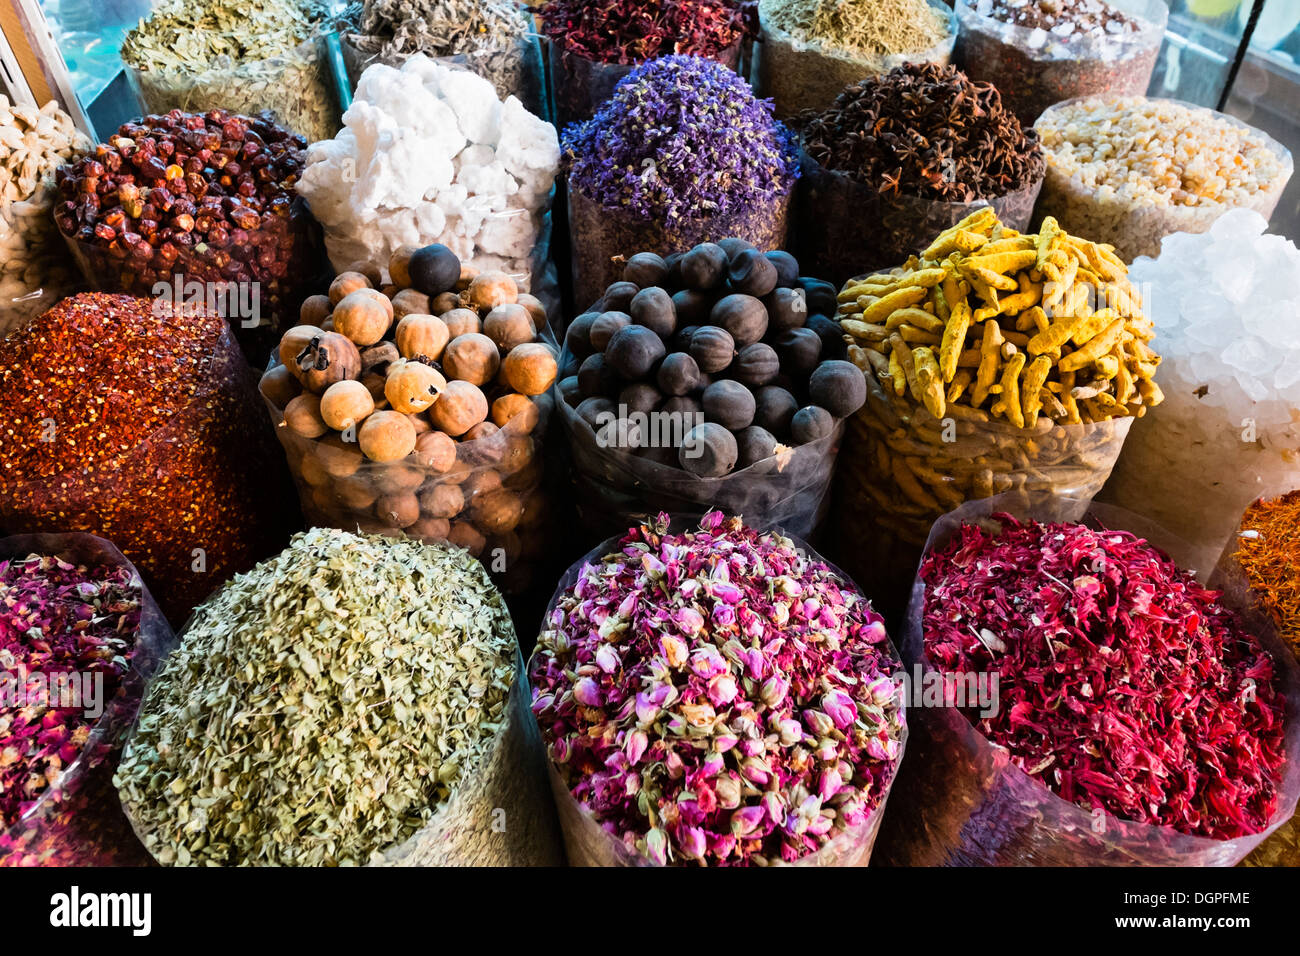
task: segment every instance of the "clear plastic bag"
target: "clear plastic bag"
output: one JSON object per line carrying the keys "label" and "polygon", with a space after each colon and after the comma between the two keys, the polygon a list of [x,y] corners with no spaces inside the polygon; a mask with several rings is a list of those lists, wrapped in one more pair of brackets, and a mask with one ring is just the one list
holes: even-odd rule
{"label": "clear plastic bag", "polygon": [[780,527],[803,538],[813,537],[830,507],[830,484],[844,431],[844,421],[837,422],[833,434],[721,478],[703,478],[623,449],[602,446],[593,428],[556,394],[557,415],[567,438],[571,466],[569,474],[580,522],[585,532],[603,536],[619,534],[648,516],[663,512],[696,520],[715,508],[743,517],[754,527]]}
{"label": "clear plastic bag", "polygon": [[357,532],[416,538],[429,543],[451,540],[480,558],[496,583],[507,595],[526,592],[549,547],[551,508],[543,483],[543,446],[553,398],[546,394],[534,398],[541,414],[538,423],[529,430],[521,415],[490,436],[457,444],[457,461],[444,473],[420,462],[419,451],[398,462],[367,461],[356,444],[304,438],[283,426],[283,411],[267,398],[266,403],[299,493],[302,510],[309,526],[330,527]]}
{"label": "clear plastic bag", "polygon": [[[506,48],[450,55],[425,54],[433,62],[446,67],[468,70],[491,82],[502,101],[512,95],[518,98],[528,111],[543,118],[547,117],[542,51],[536,35],[528,34]],[[346,32],[339,37],[349,88],[354,91],[363,71],[374,62],[400,68],[409,55],[384,50],[386,38]]]}
{"label": "clear plastic bag", "polygon": [[890,70],[904,63],[934,63],[945,67],[950,61],[956,41],[958,27],[956,17],[950,7],[937,0],[928,1],[948,22],[948,33],[944,40],[930,49],[874,58],[861,58],[837,51],[821,49],[820,44],[799,39],[769,22],[765,12],[766,3],[760,4],[761,44],[757,51],[757,85],[761,96],[773,99],[776,119],[787,119],[806,109],[823,109],[829,106],[845,87]]}
{"label": "clear plastic bag", "polygon": [[1015,191],[1000,196],[963,203],[928,199],[907,195],[882,195],[875,186],[856,181],[843,172],[824,168],[801,149],[801,175],[796,187],[799,196],[795,206],[792,251],[807,271],[840,284],[857,275],[895,267],[927,247],[933,238],[979,208],[991,205],[1005,227],[1022,231],[1028,227],[1043,181],[1041,177]]}
{"label": "clear plastic bag", "polygon": [[[1290,151],[1267,134],[1232,117],[1191,103],[1161,98],[1152,102],[1174,104],[1212,116],[1216,120],[1239,128],[1263,140],[1282,166],[1284,172],[1241,207],[1218,202],[1195,205],[1156,205],[1119,197],[1111,190],[1102,192],[1057,168],[1049,158],[1038,209],[1037,220],[1051,214],[1066,231],[1100,243],[1110,243],[1118,256],[1128,263],[1140,256],[1159,257],[1163,237],[1177,232],[1204,233],[1223,214],[1234,208],[1248,208],[1259,212],[1266,220],[1271,217],[1294,170],[1294,162]],[[1062,109],[1076,103],[1078,99],[1057,104],[1054,109]]]}
{"label": "clear plastic bag", "polygon": [[[990,82],[1000,91],[1003,103],[1016,114],[1022,124],[1029,127],[1047,107],[1066,99],[1094,94],[1141,95],[1146,92],[1162,43],[1169,12],[1165,0],[1108,0],[1109,4],[1139,21],[1142,29],[1095,38],[1083,35],[1064,35],[1011,24],[978,13],[976,0],[954,0],[959,28],[956,51],[957,64],[974,80]],[[1089,232],[1076,233],[1101,242]]]}
{"label": "clear plastic bag", "polygon": [[121,810],[111,779],[121,748],[141,703],[144,686],[176,643],[172,631],[137,571],[113,544],[89,534],[71,533],[19,535],[0,540],[0,561],[24,558],[30,554],[57,555],[73,562],[89,562],[127,567],[140,590],[141,616],[129,668],[122,678],[119,694],[107,703],[78,756],[19,821],[0,833],[0,866],[142,866],[151,862]]}
{"label": "clear plastic bag", "polygon": [[[1284,767],[1279,810],[1265,832],[1229,841],[1185,835],[1168,828],[1121,820],[1107,814],[1102,818],[1061,798],[1010,762],[1007,752],[989,742],[958,709],[943,707],[911,710],[912,754],[898,777],[894,807],[880,838],[879,859],[892,865],[1058,865],[1226,866],[1236,864],[1294,813],[1300,790],[1300,718],[1300,665],[1274,634],[1256,631],[1262,645],[1273,655],[1287,702],[1286,752],[1291,758]],[[936,523],[926,545],[926,554],[943,545],[962,525],[1003,511],[1020,518],[1044,521],[1098,521],[1104,527],[1124,529],[1148,540],[1181,564],[1186,545],[1143,519],[1122,510],[1044,492],[1024,497],[1005,495],[963,505]],[[926,589],[918,577],[912,588],[902,656],[907,667],[932,670],[924,654],[921,622]],[[1227,607],[1244,612],[1229,590],[1222,599]]]}
{"label": "clear plastic bag", "polygon": [[[562,134],[567,125],[590,119],[604,102],[610,98],[619,82],[640,64],[614,64],[597,62],[565,51],[561,45],[552,40],[546,43],[550,84],[550,99],[556,127]],[[743,42],[739,39],[712,58],[733,71],[739,68]]]}
{"label": "clear plastic bag", "polygon": [[[651,867],[655,865],[650,859],[629,849],[601,827],[591,815],[580,807],[554,768],[543,742],[544,758],[569,864],[575,866]],[[886,785],[877,806],[860,826],[842,833],[814,854],[801,858],[791,865],[802,867],[855,867],[868,865],[880,830],[890,792],[904,759],[910,732],[905,699],[902,707],[903,725],[892,780]],[[586,565],[619,550],[619,542],[626,533],[626,526],[570,566],[557,587],[543,617],[547,620],[565,592],[573,588]],[[746,515],[747,525],[763,529],[778,528],[810,559],[823,562],[849,586],[854,587],[852,579],[812,549],[785,525],[752,520]],[[674,515],[669,529],[676,534],[699,525],[698,516]],[[530,707],[528,716],[540,737],[540,730]],[[891,641],[888,645],[892,656],[899,657]]]}
{"label": "clear plastic bag", "polygon": [[0,337],[51,307],[60,299],[74,291],[81,281],[80,273],[68,261],[66,250],[52,216],[55,194],[52,184],[47,182],[38,186],[35,194],[23,201],[0,205],[0,254],[4,255],[0,267]]}
{"label": "clear plastic bag", "polygon": [[201,113],[215,108],[250,116],[268,110],[280,125],[307,138],[308,143],[333,137],[341,127],[341,115],[321,37],[313,37],[277,58],[237,63],[228,56],[216,57],[208,70],[200,73],[159,72],[128,65],[127,74],[147,112],[163,114],[173,109]]}
{"label": "clear plastic bag", "polygon": [[[773,198],[768,206],[739,208],[728,214],[668,223],[659,218],[642,220],[603,206],[586,197],[580,190],[571,187],[567,190],[574,302],[595,302],[609,285],[620,278],[623,264],[614,262],[615,256],[630,256],[639,252],[653,252],[663,255],[687,251],[699,243],[723,237],[736,237],[747,240],[765,252],[785,248],[793,191]],[[801,259],[806,274],[822,275]]]}
{"label": "clear plastic bag", "polygon": [[[0,526],[15,532],[35,532],[52,526],[102,535],[114,541],[138,566],[170,620],[180,622],[220,581],[245,570],[280,546],[295,516],[289,507],[285,475],[257,402],[255,379],[227,327],[212,345],[202,385],[187,406],[177,409],[166,425],[123,454],[98,462],[93,470],[45,475],[9,475],[0,498]],[[130,405],[125,403],[115,414],[130,415]]]}

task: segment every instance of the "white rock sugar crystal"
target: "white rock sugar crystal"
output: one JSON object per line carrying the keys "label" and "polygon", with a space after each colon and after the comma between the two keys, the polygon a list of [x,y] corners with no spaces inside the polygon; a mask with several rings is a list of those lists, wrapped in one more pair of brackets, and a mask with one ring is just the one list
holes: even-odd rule
{"label": "white rock sugar crystal", "polygon": [[1144,305],[1159,330],[1154,345],[1162,357],[1156,380],[1165,394],[1165,402],[1134,423],[1102,498],[1153,519],[1197,548],[1198,570],[1209,573],[1235,532],[1242,512],[1255,498],[1300,489],[1300,249],[1281,236],[1264,234],[1266,219],[1250,209],[1224,213],[1205,234],[1177,233],[1164,238],[1159,259],[1138,258],[1128,275],[1143,293]]}
{"label": "white rock sugar crystal", "polygon": [[360,260],[383,267],[399,247],[440,242],[451,248],[465,263],[482,271],[502,270],[523,278],[531,275],[533,253],[541,235],[561,154],[555,127],[527,111],[513,95],[501,103],[490,82],[468,71],[450,69],[417,53],[397,69],[376,63],[361,75],[353,104],[343,117],[344,129],[333,139],[312,144],[298,188],[323,226],[329,259],[339,271]]}

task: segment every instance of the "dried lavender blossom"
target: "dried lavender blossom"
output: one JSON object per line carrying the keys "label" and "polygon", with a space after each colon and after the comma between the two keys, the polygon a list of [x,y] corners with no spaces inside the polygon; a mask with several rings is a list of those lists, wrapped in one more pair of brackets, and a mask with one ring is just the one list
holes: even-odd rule
{"label": "dried lavender blossom", "polygon": [[656,219],[671,222],[729,214],[732,210],[770,204],[773,199],[788,193],[799,173],[797,148],[790,130],[773,118],[770,101],[757,99],[743,78],[715,62],[688,56],[668,56],[639,66],[620,82],[613,96],[591,120],[566,128],[563,141],[564,161],[571,186],[602,206],[645,220]]}
{"label": "dried lavender blossom", "polygon": [[705,516],[698,531],[669,535],[667,515],[627,533],[617,551],[585,566],[577,582],[553,606],[530,665],[533,704],[556,771],[582,809],[631,851],[660,864],[760,865],[795,861],[819,850],[841,833],[864,825],[883,800],[901,755],[905,720],[892,672],[898,667],[882,621],[852,585],[779,534],[758,532],[716,511]]}

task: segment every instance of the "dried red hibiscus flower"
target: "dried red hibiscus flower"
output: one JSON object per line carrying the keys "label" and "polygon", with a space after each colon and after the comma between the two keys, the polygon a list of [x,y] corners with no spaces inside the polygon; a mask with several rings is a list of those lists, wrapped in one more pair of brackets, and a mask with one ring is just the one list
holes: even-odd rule
{"label": "dried red hibiscus flower", "polygon": [[1014,763],[1067,801],[1121,818],[1215,839],[1230,839],[1263,831],[1277,809],[1284,752],[1284,702],[1270,656],[1217,597],[1155,547],[1128,532],[1068,524],[1023,523],[999,513],[1000,531],[968,523],[948,544],[927,556],[920,572],[926,588],[923,622],[927,658],[942,671],[963,673],[990,671],[999,675],[1000,708],[993,717],[967,716],[988,739],[1009,752]]}
{"label": "dried red hibiscus flower", "polygon": [[[140,583],[129,567],[75,565],[54,557],[34,555],[22,560],[0,561],[0,677],[4,677],[0,702],[0,832],[21,819],[51,787],[57,784],[64,770],[82,754],[97,720],[86,711],[103,709],[119,694],[137,636],[142,611]],[[99,700],[82,699],[79,706],[59,706],[69,702],[50,692],[57,674],[66,687],[69,680],[90,687]]]}

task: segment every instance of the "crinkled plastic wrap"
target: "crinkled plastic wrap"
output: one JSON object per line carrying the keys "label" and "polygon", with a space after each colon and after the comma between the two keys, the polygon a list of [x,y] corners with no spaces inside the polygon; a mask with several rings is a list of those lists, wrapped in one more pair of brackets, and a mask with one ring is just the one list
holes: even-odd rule
{"label": "crinkled plastic wrap", "polygon": [[[517,97],[528,111],[543,118],[547,117],[542,51],[536,35],[529,33],[503,48],[450,55],[425,54],[432,62],[448,67],[468,70],[491,82],[501,101],[512,95]],[[388,39],[356,33],[342,33],[339,38],[349,89],[355,91],[361,75],[368,66],[379,62],[399,69],[409,55],[383,50]]]}
{"label": "crinkled plastic wrap", "polygon": [[[575,866],[652,867],[656,865],[648,858],[630,849],[604,829],[589,812],[582,808],[563,782],[549,757],[549,751],[543,739],[544,758],[569,864]],[[879,803],[862,824],[839,835],[817,851],[788,865],[803,867],[855,867],[868,865],[880,830],[890,792],[904,759],[910,732],[907,703],[904,699],[902,710],[903,723],[898,756],[894,764],[893,777],[882,793]],[[547,621],[563,595],[575,585],[585,565],[619,550],[618,544],[628,531],[626,527],[595,548],[569,568],[557,587],[543,618]],[[750,519],[746,514],[746,524],[762,529],[778,529],[812,560],[824,562],[850,587],[856,587],[851,578],[788,530],[788,526]],[[698,517],[674,515],[669,528],[674,533],[680,533],[698,526]],[[889,653],[896,659],[900,658],[893,643],[888,641]],[[530,707],[528,717],[541,736]]]}
{"label": "crinkled plastic wrap", "polygon": [[[601,105],[610,98],[619,82],[640,64],[615,64],[598,62],[565,51],[560,43],[551,40],[546,43],[551,90],[550,95],[556,128],[562,133],[569,124],[589,120]],[[712,58],[733,71],[739,67],[743,43],[738,40]]]}
{"label": "crinkled plastic wrap", "polygon": [[[1100,816],[1064,800],[1011,763],[1007,751],[992,744],[956,708],[920,708],[909,711],[912,755],[899,773],[892,811],[880,836],[877,860],[892,865],[1059,865],[1228,866],[1236,864],[1294,813],[1300,789],[1300,666],[1274,634],[1255,630],[1263,646],[1273,655],[1286,699],[1286,754],[1279,811],[1264,832],[1230,841],[1181,834],[1173,829]],[[978,521],[998,512],[1041,521],[1098,521],[1103,527],[1123,529],[1145,538],[1180,562],[1186,545],[1150,523],[1121,509],[1045,493],[1023,497],[1005,495],[965,504],[936,523],[926,546],[926,554],[944,545],[963,523]],[[919,664],[926,672],[933,670],[925,656],[921,623],[926,589],[918,577],[913,586],[904,635],[903,659],[910,673]],[[1235,610],[1248,610],[1236,602],[1230,588],[1223,602]]]}
{"label": "crinkled plastic wrap", "polygon": [[52,215],[56,195],[52,183],[44,182],[28,200],[0,205],[0,337],[50,308],[59,300],[75,291],[81,280],[79,272],[68,260],[66,249]]}
{"label": "crinkled plastic wrap", "polygon": [[201,113],[215,108],[250,116],[268,110],[280,125],[307,138],[308,143],[333,137],[341,127],[341,112],[334,92],[333,81],[321,37],[313,37],[279,57],[239,63],[224,55],[213,60],[208,70],[198,73],[146,70],[128,64],[127,73],[148,113],[165,113],[173,109]]}
{"label": "crinkled plastic wrap", "polygon": [[[1117,197],[1109,189],[1104,196],[1094,187],[1084,184],[1076,175],[1067,175],[1049,160],[1036,219],[1049,215],[1055,217],[1062,228],[1074,235],[1085,236],[1095,242],[1113,244],[1117,255],[1127,263],[1140,256],[1159,257],[1163,238],[1176,232],[1205,233],[1222,214],[1234,208],[1248,208],[1260,213],[1266,220],[1271,217],[1294,170],[1294,161],[1290,151],[1267,134],[1235,118],[1194,104],[1172,99],[1161,99],[1153,102],[1167,102],[1212,115],[1217,120],[1239,128],[1264,140],[1283,168],[1283,174],[1240,206],[1216,202],[1199,205],[1159,205]],[[1062,109],[1079,100],[1057,104],[1056,109]]]}
{"label": "crinkled plastic wrap", "polygon": [[[688,251],[697,244],[725,237],[739,237],[766,251],[785,248],[793,191],[773,197],[765,207],[747,206],[728,213],[670,224],[659,217],[642,220],[603,206],[587,197],[571,184],[567,192],[573,278],[574,302],[595,302],[609,285],[621,277],[623,265],[613,261],[616,256],[630,256],[639,252],[653,252],[663,255]],[[804,267],[809,274],[822,275],[809,264]]]}
{"label": "crinkled plastic wrap", "polygon": [[481,559],[496,584],[508,595],[526,591],[546,553],[550,532],[551,507],[543,483],[543,444],[553,399],[548,393],[534,399],[542,415],[530,432],[519,416],[491,436],[457,444],[457,460],[450,470],[441,473],[419,463],[416,454],[397,462],[376,462],[365,459],[357,445],[341,447],[302,437],[283,425],[283,411],[270,401],[265,401],[289,464],[308,525],[413,538],[430,543],[446,540],[456,530],[454,541]]}
{"label": "crinkled plastic wrap", "polygon": [[228,251],[190,245],[169,261],[158,251],[147,259],[136,258],[123,251],[63,236],[86,286],[94,290],[165,299],[181,305],[203,304],[227,320],[249,362],[259,362],[279,341],[283,330],[296,323],[301,303],[315,289],[329,282],[319,228],[302,199],[294,199],[288,217],[268,216],[250,235],[241,278],[230,279],[232,257]]}
{"label": "crinkled plastic wrap", "polygon": [[[1282,644],[1274,617],[1260,602],[1235,555],[1240,544],[1234,535],[1225,548],[1208,581],[1210,587],[1224,591],[1225,599],[1231,606],[1241,608],[1248,626],[1256,634],[1271,634]],[[1245,858],[1241,866],[1300,866],[1300,815],[1294,815]],[[1288,715],[1293,721],[1298,716],[1291,710]]]}
{"label": "crinkled plastic wrap", "polygon": [[[991,82],[1001,94],[1002,102],[1028,127],[1049,106],[1071,98],[1095,94],[1141,95],[1146,93],[1162,43],[1169,12],[1165,0],[1108,0],[1109,4],[1141,22],[1141,30],[1102,36],[1065,35],[1016,25],[977,13],[977,0],[955,0],[955,10],[959,25],[956,53],[957,63],[973,80]],[[1092,240],[1102,240],[1085,232]]]}
{"label": "crinkled plastic wrap", "polygon": [[0,540],[0,561],[24,558],[31,554],[56,555],[75,562],[88,562],[127,567],[140,591],[141,617],[127,672],[122,677],[118,695],[106,704],[80,753],[21,819],[0,833],[0,866],[143,866],[153,862],[135,837],[110,781],[128,731],[136,717],[145,685],[176,642],[171,629],[134,567],[113,544],[91,534],[72,533],[20,535]]}
{"label": "crinkled plastic wrap", "polygon": [[843,172],[825,169],[801,149],[801,175],[798,182],[791,250],[808,272],[840,284],[859,274],[891,268],[926,248],[936,235],[953,226],[979,207],[992,206],[1005,227],[1023,231],[1028,227],[1043,181],[1041,177],[1005,195],[963,203],[929,199],[908,195],[882,195],[875,186],[854,180]]}
{"label": "crinkled plastic wrap", "polygon": [[875,57],[857,57],[841,51],[823,49],[819,43],[803,40],[787,32],[769,21],[766,0],[760,4],[761,46],[757,52],[758,88],[761,96],[774,99],[774,116],[781,120],[791,117],[806,109],[820,110],[829,106],[844,88],[907,63],[935,63],[942,66],[949,64],[956,41],[958,26],[954,12],[939,0],[929,0],[930,5],[940,12],[948,22],[948,33],[942,41],[926,50]]}
{"label": "crinkled plastic wrap", "polygon": [[[138,566],[170,621],[181,622],[213,589],[215,584],[252,567],[257,561],[281,547],[294,517],[284,506],[289,503],[287,480],[257,405],[256,381],[227,327],[215,342],[202,389],[162,427],[130,450],[77,475],[67,471],[46,477],[10,475],[0,493],[0,527],[16,532],[35,532],[54,527],[99,534],[114,541]],[[116,414],[131,414],[129,403]]]}
{"label": "crinkled plastic wrap", "polygon": [[753,527],[779,527],[807,539],[818,529],[830,506],[830,484],[845,425],[839,421],[831,435],[720,478],[703,478],[618,448],[602,447],[593,428],[556,394],[557,416],[566,435],[571,459],[570,480],[581,526],[590,535],[615,535],[641,522],[646,516],[664,512],[697,520],[715,508],[744,517]]}
{"label": "crinkled plastic wrap", "polygon": [[432,866],[561,866],[565,861],[554,807],[544,781],[546,759],[539,728],[531,713],[523,660],[517,651],[515,681],[510,691],[507,717],[484,764],[466,769],[456,790],[424,827],[399,846],[385,851],[371,865],[415,867]]}

